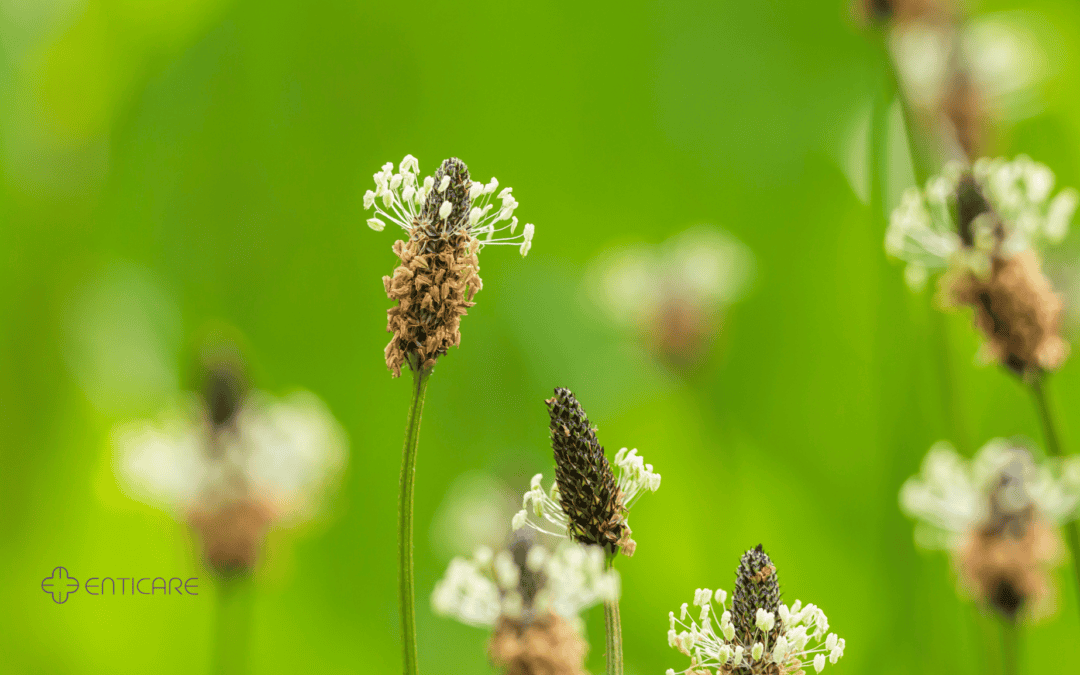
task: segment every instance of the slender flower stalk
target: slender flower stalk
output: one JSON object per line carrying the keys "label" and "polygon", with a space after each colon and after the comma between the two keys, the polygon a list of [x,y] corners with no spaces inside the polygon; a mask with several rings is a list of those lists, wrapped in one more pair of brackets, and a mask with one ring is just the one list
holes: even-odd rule
{"label": "slender flower stalk", "polygon": [[[527,526],[545,534],[603,548],[610,569],[619,552],[631,557],[636,548],[628,522],[629,509],[645,491],[657,491],[662,477],[633,450],[622,449],[614,456],[618,474],[613,471],[597,438],[595,430],[572,391],[556,387],[553,397],[546,402],[549,411],[551,440],[556,464],[556,480],[548,492],[541,487],[542,474],[535,475],[523,499],[523,509],[514,516],[512,526],[515,531]],[[607,635],[607,674],[621,675],[623,666],[621,623],[616,597],[605,603],[605,624]]]}
{"label": "slender flower stalk", "polygon": [[[624,667],[620,607],[618,596],[609,598],[604,601],[607,664],[606,675],[622,675]],[[614,571],[614,556],[606,556],[606,569]]]}
{"label": "slender flower stalk", "polygon": [[[479,270],[479,250],[488,245],[517,245],[523,257],[530,251],[535,226],[527,223],[518,235],[518,220],[513,214],[518,205],[509,186],[492,197],[499,184],[493,177],[488,184],[472,181],[467,165],[456,157],[444,160],[433,175],[420,179],[418,159],[407,154],[395,174],[393,163],[387,163],[373,177],[377,189],[364,193],[364,209],[374,209],[375,215],[366,221],[372,230],[382,231],[388,221],[398,225],[409,237],[394,242],[393,251],[400,261],[392,276],[383,277],[384,291],[397,304],[387,311],[387,330],[394,335],[384,350],[386,364],[396,378],[405,364],[413,371],[414,382],[404,444],[399,496],[399,589],[404,673],[414,675],[418,672],[413,555],[413,509],[419,430],[426,388],[437,359],[461,343],[460,322],[482,285]],[[494,210],[495,199],[501,200],[498,210]]]}
{"label": "slender flower stalk", "polygon": [[[1045,376],[1033,379],[1030,386],[1043,429],[1047,451],[1050,456],[1061,459],[1066,457],[1061,445],[1059,437],[1045,389]],[[1065,539],[1071,555],[1078,599],[1080,599],[1080,521],[1075,520],[1065,525]]]}
{"label": "slender flower stalk", "polygon": [[1018,675],[1019,671],[1019,660],[1020,626],[1014,623],[1006,622],[1002,626],[1002,648],[1003,670],[1003,675]]}
{"label": "slender flower stalk", "polygon": [[418,657],[416,645],[414,564],[412,548],[414,524],[413,515],[416,463],[421,419],[431,368],[413,369],[413,393],[408,418],[403,453],[403,459],[399,485],[399,592],[401,599],[401,618],[404,673],[418,673]]}

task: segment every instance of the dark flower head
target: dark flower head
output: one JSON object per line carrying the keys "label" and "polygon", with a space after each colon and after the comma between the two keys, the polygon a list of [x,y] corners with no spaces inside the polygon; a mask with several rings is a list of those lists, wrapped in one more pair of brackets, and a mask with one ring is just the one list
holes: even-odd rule
{"label": "dark flower head", "polygon": [[434,175],[434,189],[428,193],[419,217],[419,226],[425,230],[424,239],[434,239],[462,230],[468,231],[470,227],[468,216],[472,203],[470,192],[472,183],[467,166],[458,158],[451,158],[443,161]]}
{"label": "dark flower head", "polygon": [[668,644],[691,659],[690,669],[681,672],[689,674],[712,673],[719,675],[796,675],[810,670],[821,673],[827,661],[835,664],[843,655],[847,643],[834,633],[828,633],[829,623],[823,611],[813,604],[802,605],[798,600],[790,607],[782,604],[775,566],[759,544],[744,554],[736,571],[736,583],[729,610],[727,593],[720,589],[699,588],[695,592],[692,611],[689,604],[683,604],[679,612],[669,612]]}
{"label": "dark flower head", "polygon": [[626,547],[631,551],[634,546],[626,520],[626,509],[618,483],[595,432],[580,404],[568,389],[556,388],[554,396],[546,401],[550,418],[550,431],[556,466],[556,479],[560,504],[568,520],[568,529],[571,537],[582,543],[600,545],[613,554]]}
{"label": "dark flower head", "polygon": [[761,544],[745,552],[736,571],[736,579],[732,602],[732,622],[735,626],[737,639],[748,645],[758,642],[767,642],[774,645],[782,627],[776,623],[770,631],[764,631],[756,626],[758,609],[772,613],[774,617],[779,616],[781,597],[776,569],[768,555],[764,552]]}

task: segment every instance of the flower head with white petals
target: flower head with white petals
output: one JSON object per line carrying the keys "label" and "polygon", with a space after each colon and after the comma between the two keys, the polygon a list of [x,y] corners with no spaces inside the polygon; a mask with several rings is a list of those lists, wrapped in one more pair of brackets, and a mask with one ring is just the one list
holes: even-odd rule
{"label": "flower head with white petals", "polygon": [[[466,232],[478,240],[480,246],[495,245],[515,245],[523,256],[527,255],[531,247],[535,226],[527,223],[518,234],[519,221],[513,213],[519,205],[509,186],[498,191],[499,183],[495,177],[486,183],[469,180],[467,170],[462,180],[455,181],[453,176],[446,174],[421,178],[417,158],[407,154],[395,173],[393,163],[387,163],[373,176],[376,188],[366,192],[363,199],[365,209],[374,209],[375,215],[367,221],[372,230],[383,231],[387,222],[396,224],[411,235],[418,228],[446,233]],[[460,160],[452,159],[446,162],[456,162],[464,167]]]}
{"label": "flower head with white petals", "polygon": [[893,211],[886,234],[885,249],[891,255],[908,263],[904,278],[913,289],[921,289],[929,274],[958,266],[982,275],[990,273],[991,257],[1009,258],[1026,250],[1039,248],[1045,243],[1057,244],[1065,238],[1080,199],[1080,193],[1069,187],[1053,195],[1055,176],[1049,168],[1023,155],[1013,160],[980,158],[969,169],[957,161],[947,164],[942,174],[931,177],[922,190],[911,188],[905,192],[898,207]]}
{"label": "flower head with white petals", "polygon": [[384,351],[387,366],[396,378],[405,364],[416,372],[433,368],[438,357],[446,354],[449,347],[461,345],[460,322],[482,285],[479,275],[479,250],[486,245],[517,245],[523,257],[529,252],[535,228],[530,223],[517,235],[518,219],[513,215],[518,204],[509,187],[499,191],[497,210],[492,197],[499,184],[494,178],[487,184],[472,181],[467,166],[456,157],[443,161],[433,176],[420,179],[417,159],[409,154],[402,161],[396,174],[390,162],[374,175],[376,190],[365,193],[364,206],[377,214],[367,221],[372,230],[381,231],[388,220],[398,225],[408,234],[407,240],[397,240],[392,249],[402,263],[383,281],[387,296],[398,304],[387,311],[387,330],[395,335]]}
{"label": "flower head with white petals", "polygon": [[901,509],[918,521],[915,532],[916,542],[923,548],[949,550],[961,574],[961,580],[971,594],[1011,619],[1029,605],[1037,616],[1049,610],[1047,603],[1051,589],[1047,572],[1057,562],[1059,546],[1056,531],[1060,524],[1077,518],[1080,501],[1080,458],[1071,457],[1060,463],[1037,463],[1027,449],[1013,441],[999,438],[987,442],[971,461],[963,459],[948,442],[935,443],[923,461],[921,473],[907,480],[900,491]]}
{"label": "flower head with white petals", "polygon": [[478,548],[472,558],[454,558],[432,595],[432,606],[437,614],[454,617],[464,624],[493,628],[501,618],[527,623],[552,612],[581,629],[580,613],[591,606],[619,598],[620,586],[618,573],[605,568],[603,550],[565,542],[552,552],[521,537],[510,549],[495,553],[485,547]]}
{"label": "flower head with white petals", "polygon": [[345,433],[323,402],[309,392],[299,391],[280,399],[262,392],[249,390],[230,368],[214,366],[207,378],[208,384],[202,396],[187,396],[184,406],[167,412],[158,420],[145,420],[122,425],[112,435],[117,452],[117,474],[122,490],[137,500],[168,510],[199,532],[205,559],[217,573],[227,573],[253,568],[259,558],[266,532],[272,526],[286,526],[312,519],[322,505],[327,491],[341,473],[347,458]]}
{"label": "flower head with white petals", "polygon": [[[824,612],[813,604],[803,605],[800,600],[789,606],[780,603],[775,578],[775,569],[760,547],[746,552],[738,572],[736,589],[729,604],[725,590],[696,589],[693,604],[684,603],[678,612],[668,612],[668,645],[691,659],[690,667],[681,671],[667,669],[667,675],[695,675],[704,671],[728,674],[765,675],[793,675],[811,667],[821,673],[827,661],[834,664],[844,655],[845,641],[829,631],[829,624]],[[775,590],[769,591],[770,581]]]}
{"label": "flower head with white petals", "polygon": [[616,453],[614,462],[617,471],[613,471],[592,425],[573,393],[566,388],[556,388],[554,397],[545,401],[549,410],[551,438],[556,464],[556,480],[548,492],[541,487],[542,474],[535,475],[523,499],[523,509],[513,517],[512,526],[515,531],[526,526],[548,535],[572,539],[582,544],[603,546],[609,554],[633,555],[636,547],[627,521],[629,510],[645,491],[654,492],[659,488],[661,476],[633,450],[622,449]]}
{"label": "flower head with white petals", "polygon": [[[562,538],[570,538],[567,517],[561,506],[558,483],[554,481],[547,491],[541,486],[543,474],[536,474],[531,480],[529,489],[523,496],[523,508],[513,517],[512,524],[514,531],[526,526],[542,533]],[[645,464],[643,458],[637,454],[637,449],[622,448],[616,454],[615,460],[617,485],[624,496],[624,508],[628,511],[645,492],[654,492],[660,487],[661,475],[655,472],[651,464]],[[630,539],[631,547],[623,546],[622,552],[631,556],[635,547]]]}
{"label": "flower head with white petals", "polygon": [[1022,156],[1010,162],[1000,159],[978,159],[970,169],[958,163],[948,164],[942,175],[931,178],[923,191],[911,188],[893,214],[884,240],[887,253],[908,262],[904,277],[914,290],[922,288],[931,272],[948,272],[939,280],[944,304],[971,308],[976,326],[986,338],[983,349],[984,359],[996,361],[1018,376],[1029,378],[1061,366],[1070,348],[1061,335],[1063,303],[1042,269],[1040,250],[1044,243],[1058,243],[1065,237],[1080,199],[1078,191],[1068,188],[1053,196],[1054,175],[1047,167]]}

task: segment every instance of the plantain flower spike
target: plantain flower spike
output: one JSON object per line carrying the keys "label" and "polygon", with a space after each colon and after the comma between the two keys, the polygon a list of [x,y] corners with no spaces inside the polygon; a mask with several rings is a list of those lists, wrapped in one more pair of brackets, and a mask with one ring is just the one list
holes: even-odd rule
{"label": "plantain flower spike", "polygon": [[601,546],[611,556],[620,552],[630,557],[636,548],[627,520],[630,508],[645,491],[656,492],[662,477],[633,450],[621,449],[615,456],[616,473],[611,466],[588,418],[572,391],[556,387],[553,398],[546,400],[550,419],[550,431],[556,466],[556,481],[548,492],[541,487],[542,474],[536,474],[523,500],[523,509],[514,517],[512,525],[515,530],[525,526],[550,535],[569,538],[583,544]]}
{"label": "plantain flower spike", "polygon": [[1024,614],[1038,619],[1052,612],[1054,591],[1050,572],[1060,560],[1061,544],[1056,530],[1060,524],[1075,519],[1080,498],[1080,458],[1070,458],[1060,465],[1036,463],[1027,449],[1007,439],[992,439],[969,462],[960,457],[948,442],[935,444],[925,458],[921,474],[908,479],[900,493],[901,506],[908,515],[917,519],[916,542],[924,548],[949,550],[965,591],[1012,622]]}
{"label": "plantain flower spike", "polygon": [[584,625],[580,617],[581,611],[600,602],[617,599],[619,594],[619,578],[617,572],[605,568],[602,549],[565,542],[552,553],[528,537],[518,535],[507,549],[496,554],[482,546],[471,559],[458,558],[453,561],[432,595],[433,609],[439,614],[453,617],[466,624],[493,629],[488,651],[492,663],[506,675],[587,675],[582,664],[588,647],[583,638]]}
{"label": "plantain flower spike", "polygon": [[259,562],[269,530],[293,526],[315,518],[348,459],[346,434],[322,401],[309,392],[299,391],[280,399],[250,388],[239,351],[230,343],[205,347],[201,360],[202,382],[201,395],[185,395],[179,408],[167,410],[159,419],[134,422],[119,427],[112,438],[117,450],[117,475],[121,489],[134,498],[174,513],[198,534],[204,558],[212,571],[223,577],[251,572]]}
{"label": "plantain flower spike", "polygon": [[518,205],[509,186],[494,194],[499,182],[493,178],[488,184],[472,181],[466,164],[455,157],[443,161],[433,176],[420,178],[417,158],[407,154],[396,173],[391,162],[374,175],[376,190],[364,194],[364,207],[376,213],[366,222],[375,232],[384,230],[387,220],[400,226],[408,235],[407,239],[396,241],[392,249],[401,262],[392,275],[383,278],[385,292],[397,305],[388,310],[388,331],[394,335],[385,350],[386,364],[396,378],[399,374],[406,363],[413,369],[430,369],[450,346],[460,346],[460,320],[474,304],[473,299],[481,287],[478,252],[487,245],[515,245],[524,257],[530,250],[535,227],[528,223],[518,233],[518,219],[513,214]]}
{"label": "plantain flower spike", "polygon": [[[813,604],[804,605],[798,599],[791,607],[782,603],[775,566],[760,544],[744,554],[736,571],[735,589],[729,607],[727,591],[702,588],[696,590],[692,608],[685,602],[678,613],[669,612],[668,644],[691,659],[690,666],[679,675],[697,675],[708,672],[729,675],[795,675],[811,667],[820,674],[827,661],[835,664],[843,655],[846,643],[834,633],[828,633],[829,624],[824,612]],[[668,668],[667,675],[676,675],[677,671]]]}
{"label": "plantain flower spike", "polygon": [[887,253],[908,263],[904,277],[915,291],[924,286],[930,273],[942,273],[939,285],[944,305],[971,307],[975,324],[985,337],[984,354],[1021,377],[1029,378],[1062,365],[1070,346],[1061,336],[1063,303],[1041,268],[1040,250],[1046,243],[1058,243],[1065,237],[1080,199],[1080,193],[1069,187],[1052,196],[1055,176],[1047,167],[1022,156],[1010,162],[1003,159],[979,159],[969,168],[959,163],[949,163],[942,175],[932,177],[922,191],[911,187],[892,214],[885,241]]}

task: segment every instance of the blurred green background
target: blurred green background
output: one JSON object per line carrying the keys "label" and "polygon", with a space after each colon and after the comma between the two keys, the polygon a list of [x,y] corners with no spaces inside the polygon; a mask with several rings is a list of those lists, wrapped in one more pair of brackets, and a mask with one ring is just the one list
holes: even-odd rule
{"label": "blurred green background", "polygon": [[[641,500],[631,517],[638,553],[621,563],[627,674],[659,673],[686,662],[666,644],[667,615],[701,586],[730,588],[740,553],[761,541],[777,563],[786,599],[817,602],[849,646],[835,673],[993,673],[982,637],[996,626],[959,596],[945,555],[917,552],[896,494],[934,440],[950,438],[968,455],[991,436],[1022,434],[1041,442],[1036,415],[1022,386],[996,369],[974,365],[977,341],[966,316],[937,314],[928,293],[912,295],[883,251],[883,224],[868,208],[860,163],[869,105],[886,77],[880,51],[839,2],[434,3],[397,8],[391,3],[198,0],[2,0],[0,14],[0,671],[7,673],[199,673],[208,668],[214,591],[185,525],[122,495],[113,476],[109,431],[119,422],[154,413],[205,325],[232,324],[248,338],[258,386],[278,393],[304,386],[322,397],[350,434],[350,464],[326,518],[299,532],[274,533],[256,580],[252,672],[397,672],[399,660],[395,559],[397,480],[409,385],[390,378],[382,359],[387,302],[380,279],[394,268],[393,233],[367,230],[361,198],[381,164],[415,154],[426,174],[448,155],[464,158],[476,178],[513,186],[521,220],[538,224],[531,255],[495,247],[482,253],[483,290],[463,326],[463,345],[439,362],[429,390],[419,453],[416,546],[420,666],[428,673],[488,673],[484,632],[432,615],[427,597],[452,556],[471,547],[469,514],[518,497],[534,472],[553,475],[543,401],[557,385],[575,390],[609,450],[636,446],[664,477],[660,491]],[[658,242],[701,222],[722,227],[746,244],[757,258],[754,288],[725,317],[721,336],[696,369],[669,369],[634,334],[602,319],[582,290],[591,261],[620,245]],[[1080,185],[1080,8],[1071,0],[979,3],[977,13],[1022,11],[1041,23],[1054,68],[1041,87],[1039,109],[994,134],[997,154],[1027,153],[1053,167],[1062,185]],[[41,579],[59,564],[75,575],[197,575],[205,579],[199,598],[85,598],[55,606],[40,589]],[[1071,673],[1080,658],[1080,617],[1068,568],[1060,569],[1057,616],[1025,633],[1026,671]],[[1051,382],[1068,447],[1080,449],[1080,360],[1074,356]],[[592,672],[602,670],[602,611],[588,616]],[[169,369],[141,363],[129,343],[161,355]]]}

